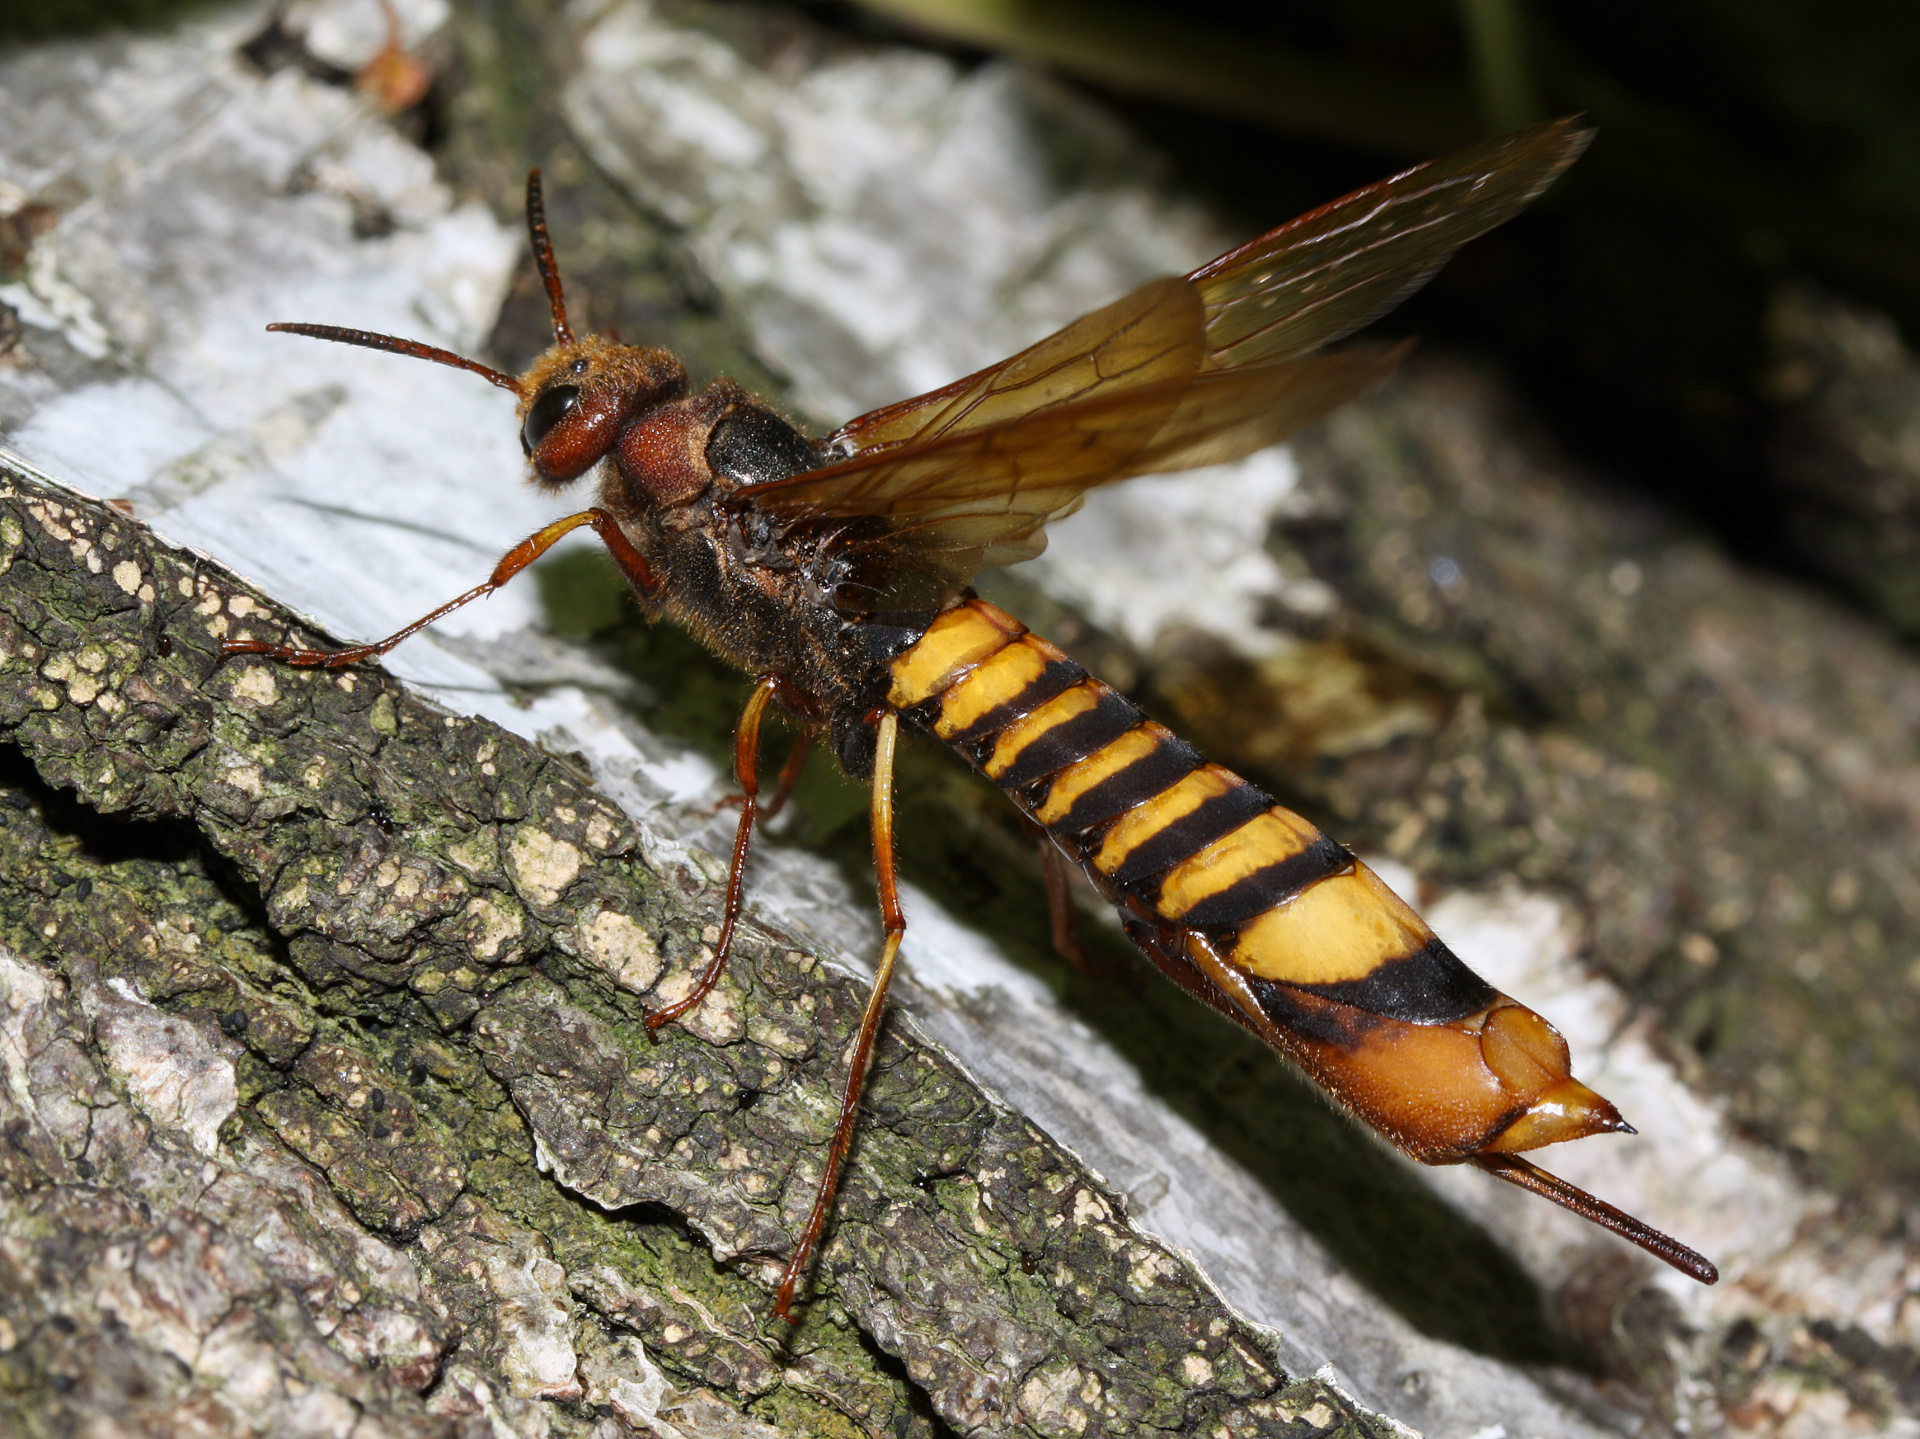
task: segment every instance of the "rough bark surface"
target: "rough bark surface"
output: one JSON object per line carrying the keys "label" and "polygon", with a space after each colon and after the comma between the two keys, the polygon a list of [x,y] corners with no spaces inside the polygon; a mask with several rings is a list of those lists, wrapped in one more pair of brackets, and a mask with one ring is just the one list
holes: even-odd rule
{"label": "rough bark surface", "polygon": [[[23,757],[6,790],[7,1182],[1,1195],[9,1383],[0,1398],[29,1433],[124,1415],[128,1432],[179,1425],[203,1409],[239,1426],[326,1433],[351,1413],[390,1433],[438,1432],[469,1416],[524,1431],[589,1432],[608,1422],[686,1424],[641,1393],[656,1363],[791,1432],[1190,1433],[1387,1433],[1323,1383],[1280,1373],[1260,1332],[1227,1310],[1187,1262],[1129,1226],[1117,1199],[1027,1121],[1002,1109],[902,1025],[887,1035],[808,1323],[790,1335],[765,1312],[777,1257],[810,1199],[860,985],[764,931],[749,934],[727,979],[687,1028],[646,1039],[643,1010],[683,991],[709,951],[712,894],[677,892],[643,864],[632,822],[556,760],[490,725],[441,713],[378,672],[320,673],[216,656],[220,638],[283,633],[288,619],[203,560],[161,545],[120,515],[12,475],[0,492],[0,724]],[[878,1363],[866,1335],[905,1367]]]}
{"label": "rough bark surface", "polygon": [[1797,552],[1806,564],[1909,640],[1920,635],[1920,418],[1920,364],[1889,318],[1836,299],[1811,286],[1797,286],[1777,296],[1768,320],[1772,345],[1770,387],[1785,407],[1767,440],[1771,474],[1791,517]]}

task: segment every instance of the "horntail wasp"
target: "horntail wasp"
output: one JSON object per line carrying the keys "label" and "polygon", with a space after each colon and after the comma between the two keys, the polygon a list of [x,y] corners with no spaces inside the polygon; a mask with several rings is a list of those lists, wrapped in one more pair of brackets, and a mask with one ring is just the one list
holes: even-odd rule
{"label": "horntail wasp", "polygon": [[753,826],[782,799],[798,767],[789,760],[772,804],[760,802],[758,740],[771,703],[826,738],[844,771],[871,784],[871,823],[885,946],[848,1058],[840,1111],[811,1213],[788,1258],[774,1309],[788,1318],[836,1194],[906,923],[894,876],[892,782],[901,725],[941,739],[1007,794],[1121,913],[1129,936],[1174,981],[1271,1044],[1357,1117],[1419,1162],[1468,1163],[1587,1217],[1705,1284],[1718,1274],[1703,1256],[1521,1157],[1521,1150],[1629,1128],[1612,1104],[1571,1077],[1569,1047],[1549,1022],[1476,976],[1368,867],[1310,823],[1199,753],[969,587],[979,570],[1038,554],[1047,522],[1073,511],[1091,486],[1230,460],[1284,439],[1388,375],[1407,346],[1327,349],[1417,290],[1457,248],[1519,212],[1580,154],[1592,134],[1566,118],[1488,141],[1352,193],[1180,276],[1155,281],[996,365],[808,440],[763,401],[723,377],[695,393],[674,354],[570,329],[535,171],[527,188],[527,224],[553,318],[553,344],[519,377],[415,341],[313,323],[269,327],[467,368],[514,394],[534,484],[557,492],[598,469],[598,503],[544,527],[504,556],[488,580],[380,642],[332,651],[236,640],[222,648],[304,666],[345,666],[382,655],[427,624],[505,584],[569,531],[592,527],[652,618],[673,619],[755,679],[734,739],[742,801],[718,943],[693,990],[646,1020],[652,1032],[700,1005],[728,962]]}

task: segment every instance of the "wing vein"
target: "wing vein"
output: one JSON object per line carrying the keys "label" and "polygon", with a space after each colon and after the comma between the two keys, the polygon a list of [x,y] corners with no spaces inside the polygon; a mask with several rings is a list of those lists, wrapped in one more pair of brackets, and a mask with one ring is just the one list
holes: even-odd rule
{"label": "wing vein", "polygon": [[842,545],[857,572],[848,584],[874,594],[876,606],[941,601],[965,586],[981,566],[1026,558],[1044,546],[1044,525],[1076,508],[1089,488],[1135,475],[1221,462],[1284,439],[1390,373],[1407,346],[1324,351],[1425,284],[1457,248],[1524,208],[1578,155],[1591,136],[1573,120],[1557,120],[1407,170],[1304,215],[1182,276],[1155,281],[1003,361],[920,397],[895,403],[852,421],[823,442],[831,461],[813,470],[741,489],[733,498],[799,523],[837,518],[866,521]]}

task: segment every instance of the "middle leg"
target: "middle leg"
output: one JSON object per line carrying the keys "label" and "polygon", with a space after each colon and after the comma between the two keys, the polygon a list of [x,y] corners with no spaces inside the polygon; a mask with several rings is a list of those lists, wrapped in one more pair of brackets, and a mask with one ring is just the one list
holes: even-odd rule
{"label": "middle leg", "polygon": [[892,784],[898,725],[898,715],[886,710],[879,720],[872,784],[871,821],[875,867],[885,939],[875,978],[850,1050],[840,1109],[811,1212],[786,1265],[773,1311],[778,1317],[796,1323],[791,1311],[800,1282],[805,1278],[835,1197],[843,1164],[850,1144],[906,925],[898,894],[893,837]]}

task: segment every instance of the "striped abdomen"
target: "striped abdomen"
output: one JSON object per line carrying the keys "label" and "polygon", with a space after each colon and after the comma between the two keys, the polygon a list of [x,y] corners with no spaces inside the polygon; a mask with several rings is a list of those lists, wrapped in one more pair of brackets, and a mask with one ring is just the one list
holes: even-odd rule
{"label": "striped abdomen", "polygon": [[1496,991],[1451,953],[1417,914],[1342,846],[1238,776],[1214,764],[1003,612],[977,598],[948,611],[892,663],[891,706],[962,753],[1053,838],[1122,912],[1130,934],[1171,977],[1265,1038],[1396,1143],[1421,1159],[1442,1163],[1493,1150],[1516,1150],[1623,1127],[1612,1106],[1570,1078],[1566,1045],[1545,1020]]}

